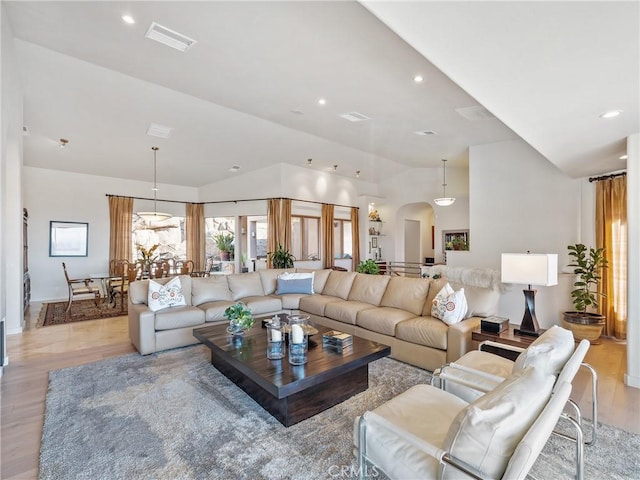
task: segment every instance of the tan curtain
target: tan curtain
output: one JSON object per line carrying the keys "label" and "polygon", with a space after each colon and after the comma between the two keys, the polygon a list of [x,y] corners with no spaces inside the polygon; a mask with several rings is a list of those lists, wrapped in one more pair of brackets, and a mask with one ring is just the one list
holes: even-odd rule
{"label": "tan curtain", "polygon": [[356,207],[351,207],[350,217],[351,221],[352,233],[352,270],[355,271],[357,267],[360,262],[360,254],[359,247],[360,249],[359,226],[359,209]]}
{"label": "tan curtain", "polygon": [[204,208],[204,204],[186,203],[185,233],[186,239],[186,253],[187,259],[193,261],[195,271],[203,271],[205,264],[205,229]]}
{"label": "tan curtain", "polygon": [[281,211],[280,230],[279,235],[280,243],[284,246],[286,250],[291,250],[291,242],[292,238],[291,225],[292,199],[281,199]]}
{"label": "tan curtain", "polygon": [[129,197],[109,196],[110,235],[109,258],[109,263],[111,266],[112,260],[125,260],[132,261],[132,226],[133,204],[133,198]]}
{"label": "tan curtain", "polygon": [[596,246],[605,248],[605,255],[609,265],[603,272],[601,286],[601,291],[606,296],[600,300],[599,312],[607,317],[603,335],[608,336],[613,336],[619,339],[625,339],[627,331],[627,299],[626,295],[627,283],[627,214],[626,175],[599,181],[596,185]]}
{"label": "tan curtain", "polygon": [[334,240],[333,235],[334,231],[333,226],[334,206],[330,204],[322,204],[321,217],[321,241],[323,264],[323,268],[331,268],[333,265],[334,250],[333,246]]}
{"label": "tan curtain", "polygon": [[[280,210],[280,199],[269,199],[267,202],[267,252],[274,252],[277,248],[279,240],[280,224],[281,219]],[[267,268],[271,268],[271,263],[267,257]]]}

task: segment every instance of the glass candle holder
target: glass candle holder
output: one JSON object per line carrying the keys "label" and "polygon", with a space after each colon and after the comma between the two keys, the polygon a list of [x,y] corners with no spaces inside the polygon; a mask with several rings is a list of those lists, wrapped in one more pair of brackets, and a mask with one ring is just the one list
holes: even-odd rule
{"label": "glass candle holder", "polygon": [[279,317],[276,314],[269,323],[266,324],[267,334],[267,359],[276,360],[284,358],[286,349],[285,344],[284,332],[283,328],[284,326],[281,322]]}
{"label": "glass candle holder", "polygon": [[307,363],[308,357],[308,343],[307,324],[308,316],[298,315],[291,315],[287,317],[289,322],[289,356],[288,354],[289,363],[293,365],[302,365]]}

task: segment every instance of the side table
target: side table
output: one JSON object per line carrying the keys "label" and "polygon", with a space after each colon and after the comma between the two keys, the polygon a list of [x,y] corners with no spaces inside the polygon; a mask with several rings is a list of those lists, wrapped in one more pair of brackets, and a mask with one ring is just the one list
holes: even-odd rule
{"label": "side table", "polygon": [[[485,341],[489,341],[501,344],[522,348],[526,348],[538,337],[515,334],[515,329],[519,326],[510,324],[508,329],[498,334],[484,331],[477,329],[472,331],[472,340],[480,343]],[[504,349],[491,345],[483,345],[480,349],[512,360],[516,359],[519,353],[512,350]],[[543,333],[544,329],[539,332]]]}

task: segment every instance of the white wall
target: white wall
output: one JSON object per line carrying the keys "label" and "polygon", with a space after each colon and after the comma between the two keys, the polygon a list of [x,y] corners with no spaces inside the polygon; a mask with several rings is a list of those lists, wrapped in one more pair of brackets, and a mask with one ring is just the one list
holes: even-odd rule
{"label": "white wall", "polygon": [[[151,183],[95,176],[29,167],[25,167],[23,171],[25,183],[25,205],[29,211],[29,264],[32,286],[32,300],[39,301],[67,298],[67,289],[61,264],[65,262],[70,275],[75,278],[108,271],[109,239],[109,211],[107,194],[145,197],[152,197]],[[88,257],[49,257],[49,223],[53,221],[89,222]],[[197,188],[159,184],[158,198],[192,201],[197,201]],[[158,211],[165,211],[177,216],[185,216],[185,204],[158,202]],[[153,202],[135,200],[134,211],[153,210]]]}
{"label": "white wall", "polygon": [[628,314],[627,335],[627,371],[625,375],[625,383],[630,386],[640,388],[640,298],[638,294],[640,290],[640,252],[637,247],[640,243],[640,132],[627,138],[627,206],[628,228],[628,259],[627,310]]}
{"label": "white wall", "polygon": [[[587,229],[581,211],[581,189],[582,181],[569,178],[523,141],[517,140],[472,147],[470,151],[469,180],[470,209],[469,218],[471,248],[469,252],[453,252],[448,257],[448,265],[499,269],[501,253],[516,253],[530,251],[534,253],[557,253],[559,257],[559,271],[568,263],[567,245],[581,241],[580,235],[581,229]],[[561,312],[571,309],[570,292],[572,276],[563,273],[559,279],[559,285],[551,287],[537,287],[536,310],[540,326],[544,328],[560,323]],[[524,312],[523,286],[516,286],[501,297],[500,314],[510,319],[514,323],[520,323]]]}
{"label": "white wall", "polygon": [[[0,326],[8,333],[15,333],[21,331],[23,323],[23,313],[22,214],[22,134],[23,116],[22,95],[16,59],[14,53],[14,41],[12,32],[2,5],[1,20],[2,39],[1,52],[1,90],[2,100],[1,104],[2,126],[0,174],[0,257]],[[0,365],[4,363],[5,359],[0,359]]]}

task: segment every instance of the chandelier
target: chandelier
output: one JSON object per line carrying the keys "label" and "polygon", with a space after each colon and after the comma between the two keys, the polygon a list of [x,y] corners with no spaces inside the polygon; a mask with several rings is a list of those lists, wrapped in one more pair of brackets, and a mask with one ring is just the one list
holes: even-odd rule
{"label": "chandelier", "polygon": [[453,204],[457,200],[453,197],[446,197],[446,164],[447,160],[442,158],[443,166],[443,196],[439,198],[434,199],[434,201],[437,205],[445,207]]}
{"label": "chandelier", "polygon": [[167,213],[162,213],[157,211],[157,193],[158,189],[157,184],[157,152],[159,148],[153,145],[152,149],[154,153],[154,184],[153,188],[154,196],[154,212],[138,212],[137,215],[143,219],[148,222],[159,222],[164,221],[169,219],[173,216]]}

